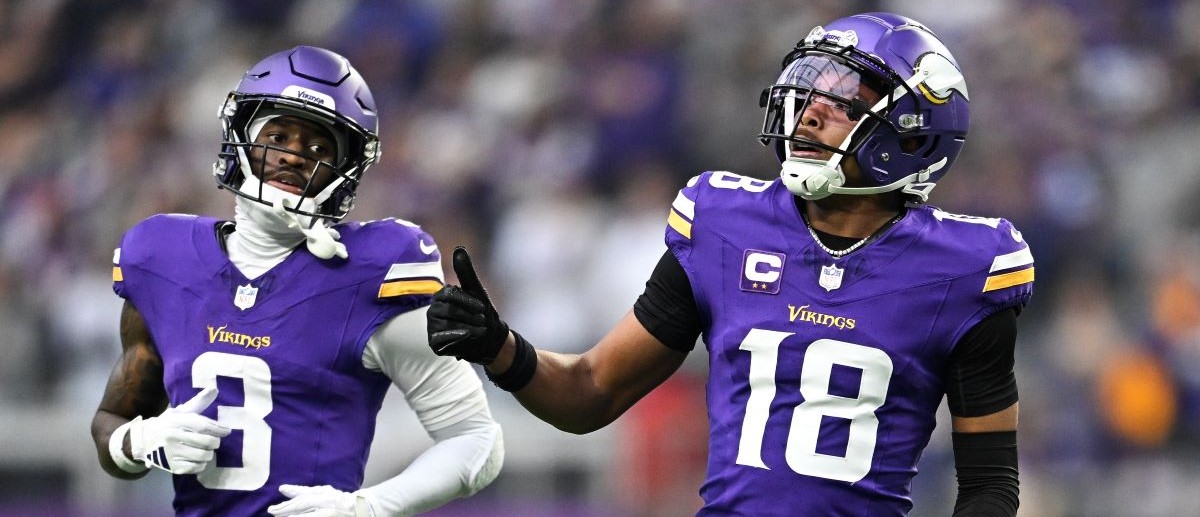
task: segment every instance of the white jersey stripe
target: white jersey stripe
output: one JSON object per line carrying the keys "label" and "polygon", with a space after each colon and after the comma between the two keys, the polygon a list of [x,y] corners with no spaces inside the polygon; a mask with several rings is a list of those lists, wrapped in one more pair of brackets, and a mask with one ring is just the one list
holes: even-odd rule
{"label": "white jersey stripe", "polygon": [[694,220],[695,204],[693,201],[684,196],[684,195],[681,191],[672,203],[673,208],[682,215],[686,217],[690,221]]}
{"label": "white jersey stripe", "polygon": [[442,270],[441,266],[439,262],[424,262],[420,263],[400,263],[392,264],[384,280],[389,281],[404,278],[413,278],[432,277],[444,281]]}
{"label": "white jersey stripe", "polygon": [[989,272],[993,272],[1033,264],[1034,260],[1028,246],[1018,251],[995,257],[993,263]]}

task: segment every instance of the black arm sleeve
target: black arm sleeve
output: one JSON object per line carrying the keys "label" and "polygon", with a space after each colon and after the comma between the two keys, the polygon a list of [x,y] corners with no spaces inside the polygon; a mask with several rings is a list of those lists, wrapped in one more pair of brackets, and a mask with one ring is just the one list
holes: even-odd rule
{"label": "black arm sleeve", "polygon": [[1015,517],[1019,504],[1019,484],[1017,462],[1017,448],[1016,431],[981,433],[953,433],[952,437],[958,483],[958,492],[952,517]]}
{"label": "black arm sleeve", "polygon": [[1015,308],[1009,308],[987,317],[974,326],[958,343],[950,359],[946,392],[949,410],[953,416],[972,417],[987,415],[1005,409],[1018,401],[1017,387],[1014,372],[1014,355],[1017,330]]}
{"label": "black arm sleeve", "polygon": [[636,300],[633,309],[634,315],[639,321],[656,339],[673,349],[689,352],[694,348],[697,339],[702,331],[700,315],[686,273],[672,253],[668,249],[660,259],[646,284],[645,292]]}

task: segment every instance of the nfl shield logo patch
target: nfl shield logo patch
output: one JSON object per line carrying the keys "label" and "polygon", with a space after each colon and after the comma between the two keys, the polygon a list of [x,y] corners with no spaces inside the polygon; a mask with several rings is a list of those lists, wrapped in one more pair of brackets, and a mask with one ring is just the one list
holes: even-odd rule
{"label": "nfl shield logo patch", "polygon": [[242,310],[246,310],[254,305],[256,301],[258,290],[258,288],[248,284],[243,286],[238,286],[236,292],[234,300],[235,306]]}
{"label": "nfl shield logo patch", "polygon": [[822,266],[819,281],[819,285],[829,291],[837,289],[841,287],[843,277],[844,269],[840,268],[835,265]]}

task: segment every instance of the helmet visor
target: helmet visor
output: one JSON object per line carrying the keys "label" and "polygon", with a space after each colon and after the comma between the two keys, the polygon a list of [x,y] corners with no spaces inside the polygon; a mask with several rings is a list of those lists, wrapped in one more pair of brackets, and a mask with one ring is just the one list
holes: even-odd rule
{"label": "helmet visor", "polygon": [[784,68],[775,85],[764,92],[763,103],[766,110],[760,139],[765,143],[769,140],[782,140],[838,154],[855,152],[857,141],[825,143],[795,135],[797,127],[806,116],[817,117],[829,124],[844,126],[849,130],[866,121],[867,131],[853,131],[858,134],[868,133],[883,118],[872,110],[890,88],[885,87],[886,81],[876,73],[840,56],[819,51],[802,54]]}
{"label": "helmet visor", "polygon": [[822,53],[809,53],[801,56],[788,65],[782,72],[775,84],[788,85],[819,91],[832,96],[848,100],[856,98],[862,98],[872,104],[884,95],[886,90],[883,85],[884,81],[874,73],[834,55]]}

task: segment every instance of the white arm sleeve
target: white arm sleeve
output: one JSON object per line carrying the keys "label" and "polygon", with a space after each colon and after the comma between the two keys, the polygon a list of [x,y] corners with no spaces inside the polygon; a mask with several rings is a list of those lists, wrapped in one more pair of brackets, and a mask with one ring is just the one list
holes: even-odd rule
{"label": "white arm sleeve", "polygon": [[363,354],[364,367],[385,373],[402,392],[423,426],[436,443],[419,456],[400,474],[376,485],[355,492],[367,501],[376,517],[413,515],[440,506],[453,499],[471,495],[493,482],[503,462],[503,444],[501,428],[491,416],[479,377],[467,362],[433,354],[427,345],[426,322],[427,307],[399,315],[381,326],[369,340]]}

